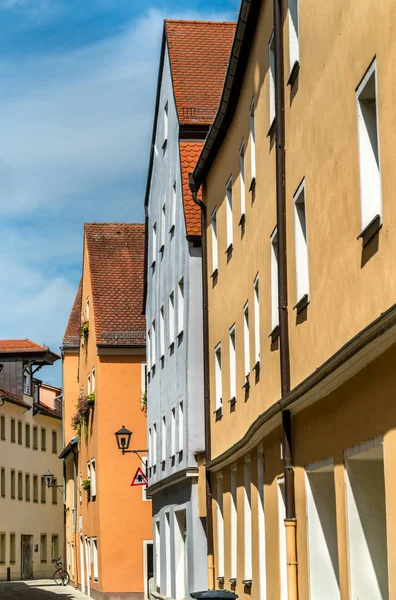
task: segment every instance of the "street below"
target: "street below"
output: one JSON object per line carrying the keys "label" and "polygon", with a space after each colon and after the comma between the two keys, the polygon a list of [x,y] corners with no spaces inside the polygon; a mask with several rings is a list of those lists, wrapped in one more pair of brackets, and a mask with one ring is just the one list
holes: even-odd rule
{"label": "street below", "polygon": [[0,596],[1,600],[55,600],[59,598],[59,600],[65,600],[86,599],[85,595],[70,586],[58,586],[51,580],[47,580],[21,581],[0,583]]}

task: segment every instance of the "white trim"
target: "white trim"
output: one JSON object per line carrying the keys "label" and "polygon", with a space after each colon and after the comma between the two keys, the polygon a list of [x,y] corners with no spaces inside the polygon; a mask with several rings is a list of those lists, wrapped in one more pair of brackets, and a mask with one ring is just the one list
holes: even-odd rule
{"label": "white trim", "polygon": [[309,262],[308,239],[305,182],[305,177],[298,188],[293,197],[295,221],[295,254],[296,276],[296,304],[306,295],[309,297]]}
{"label": "white trim", "polygon": [[221,343],[219,343],[214,348],[215,369],[214,373],[215,375],[215,390],[216,410],[222,407],[222,350]]}
{"label": "white trim", "polygon": [[256,176],[256,151],[255,128],[255,108],[254,95],[250,105],[249,111],[250,137],[250,155],[251,175],[251,179]]}
{"label": "white trim", "polygon": [[300,57],[299,48],[299,14],[299,8],[298,6],[299,0],[288,0],[288,30],[289,52],[289,74],[290,74],[295,64],[299,61]]}
{"label": "white trim", "polygon": [[268,44],[269,66],[269,124],[270,128],[276,117],[275,94],[275,50],[274,43],[275,41],[274,32],[273,30]]}
{"label": "white trim", "polygon": [[233,185],[232,176],[230,176],[226,183],[225,187],[226,201],[226,244],[227,250],[233,242]]}
{"label": "white trim", "polygon": [[241,218],[246,212],[246,201],[245,178],[245,148],[244,139],[242,139],[241,145],[239,151],[239,159],[240,181],[240,206]]}

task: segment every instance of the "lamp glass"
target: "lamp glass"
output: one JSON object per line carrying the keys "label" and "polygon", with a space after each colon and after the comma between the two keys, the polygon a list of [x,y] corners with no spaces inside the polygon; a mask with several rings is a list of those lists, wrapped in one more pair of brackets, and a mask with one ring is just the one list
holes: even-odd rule
{"label": "lamp glass", "polygon": [[46,484],[48,488],[52,487],[54,476],[52,472],[51,471],[47,471],[44,475],[44,479]]}
{"label": "lamp glass", "polygon": [[133,433],[124,427],[126,426],[122,426],[122,428],[115,433],[116,438],[118,447],[121,450],[127,450],[129,447],[132,434]]}

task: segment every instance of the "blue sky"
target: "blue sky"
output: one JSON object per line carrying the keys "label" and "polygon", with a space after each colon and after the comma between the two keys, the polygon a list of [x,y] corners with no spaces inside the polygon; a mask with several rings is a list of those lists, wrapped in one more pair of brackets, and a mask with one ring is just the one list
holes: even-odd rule
{"label": "blue sky", "polygon": [[[113,221],[130,222],[143,220],[143,197],[146,177],[163,18],[180,18],[236,20],[239,6],[239,0],[189,0],[187,9],[184,1],[88,0],[0,0],[0,218],[0,338],[29,338],[57,350],[61,342],[81,271],[82,234],[84,221]],[[41,374],[46,381],[61,384],[60,360],[57,367],[44,369]]]}

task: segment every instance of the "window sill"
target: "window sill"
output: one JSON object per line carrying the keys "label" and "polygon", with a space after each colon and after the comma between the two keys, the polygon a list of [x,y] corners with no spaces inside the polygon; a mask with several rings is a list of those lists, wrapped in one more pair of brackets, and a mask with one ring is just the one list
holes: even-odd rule
{"label": "window sill", "polygon": [[233,248],[233,243],[231,242],[228,246],[225,252],[225,253],[227,256],[228,259],[232,254]]}
{"label": "window sill", "polygon": [[165,470],[166,463],[165,459],[161,461],[161,466],[162,470]]}
{"label": "window sill", "polygon": [[299,314],[308,306],[309,302],[309,298],[308,294],[306,294],[302,296],[302,297],[296,304],[293,308],[293,310],[296,310],[297,315]]}
{"label": "window sill", "polygon": [[163,256],[165,246],[163,245],[165,244],[162,244],[159,250],[159,251]]}
{"label": "window sill", "polygon": [[266,137],[270,138],[270,140],[272,139],[275,133],[276,124],[276,120],[274,116],[268,131]]}
{"label": "window sill", "polygon": [[260,369],[260,360],[257,360],[252,370],[256,372],[258,372]]}
{"label": "window sill", "polygon": [[230,406],[234,406],[236,403],[236,397],[234,396],[229,400],[228,401],[230,405]]}
{"label": "window sill", "polygon": [[252,580],[250,579],[245,579],[247,580],[242,580],[242,584],[246,587],[248,588],[252,588]]}
{"label": "window sill", "polygon": [[240,219],[238,223],[238,226],[243,227],[245,223],[246,219],[246,214],[244,213],[242,213]]}
{"label": "window sill", "polygon": [[224,584],[224,577],[217,577],[217,582],[220,584]]}
{"label": "window sill", "polygon": [[152,270],[154,270],[156,265],[156,261],[154,261],[156,260],[152,261],[151,266]]}
{"label": "window sill", "polygon": [[215,417],[215,421],[217,421],[221,420],[223,415],[223,410],[221,405],[219,408],[218,408],[214,411]]}
{"label": "window sill", "polygon": [[249,192],[254,192],[256,187],[256,178],[254,175],[251,180],[250,186],[249,188]]}
{"label": "window sill", "polygon": [[169,230],[169,233],[172,237],[174,234],[175,230],[175,226],[176,225],[172,224]]}
{"label": "window sill", "polygon": [[218,275],[218,268],[216,267],[212,273],[210,277],[213,279],[216,279]]}
{"label": "window sill", "polygon": [[184,331],[183,329],[177,334],[177,338],[179,342],[180,342],[184,335]]}
{"label": "window sill", "polygon": [[370,222],[362,231],[357,238],[357,240],[362,239],[362,247],[364,248],[379,231],[382,227],[381,219],[381,215],[377,214]]}
{"label": "window sill", "polygon": [[271,343],[275,342],[278,337],[279,337],[280,333],[279,325],[276,325],[272,330],[269,335],[268,337],[271,338]]}
{"label": "window sill", "polygon": [[165,138],[162,144],[161,149],[165,151],[167,146],[168,139],[166,138]]}
{"label": "window sill", "polygon": [[237,578],[230,578],[229,581],[230,585],[234,587],[235,585],[236,587],[237,582]]}
{"label": "window sill", "polygon": [[292,69],[291,69],[289,77],[286,84],[288,86],[292,86],[297,78],[300,68],[300,64],[298,60],[296,60],[293,65]]}
{"label": "window sill", "polygon": [[171,355],[174,351],[174,342],[173,342],[169,345],[169,349]]}
{"label": "window sill", "polygon": [[248,378],[244,384],[243,383],[242,390],[243,388],[246,392],[250,387],[250,382]]}

